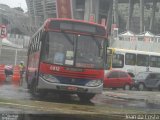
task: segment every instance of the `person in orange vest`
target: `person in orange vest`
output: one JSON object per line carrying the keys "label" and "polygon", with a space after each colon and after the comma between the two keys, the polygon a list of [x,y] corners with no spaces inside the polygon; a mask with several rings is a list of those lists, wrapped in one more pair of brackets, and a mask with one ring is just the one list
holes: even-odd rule
{"label": "person in orange vest", "polygon": [[25,71],[25,69],[24,62],[22,60],[19,65],[20,70],[20,74],[21,78],[22,78]]}

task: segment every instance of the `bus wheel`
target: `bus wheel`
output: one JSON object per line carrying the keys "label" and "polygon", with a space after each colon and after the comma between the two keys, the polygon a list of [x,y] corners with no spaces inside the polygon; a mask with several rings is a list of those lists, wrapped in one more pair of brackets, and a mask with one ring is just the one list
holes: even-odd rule
{"label": "bus wheel", "polygon": [[123,89],[126,90],[130,90],[131,88],[132,87],[128,84],[125,84]]}
{"label": "bus wheel", "polygon": [[33,81],[31,85],[31,95],[32,93],[33,97],[44,98],[47,94],[47,92],[43,91],[39,91],[37,88],[36,81]]}
{"label": "bus wheel", "polygon": [[96,95],[91,93],[90,94],[84,93],[79,93],[77,94],[80,99],[80,101],[84,101],[85,102],[90,101],[90,99],[91,99]]}
{"label": "bus wheel", "polygon": [[139,83],[138,88],[139,91],[141,91],[145,90],[145,85],[143,83]]}

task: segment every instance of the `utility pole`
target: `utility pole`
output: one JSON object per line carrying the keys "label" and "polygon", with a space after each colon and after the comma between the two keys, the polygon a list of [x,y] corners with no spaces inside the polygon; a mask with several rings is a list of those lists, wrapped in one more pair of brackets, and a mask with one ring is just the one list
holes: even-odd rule
{"label": "utility pole", "polygon": [[113,1],[111,0],[109,3],[109,9],[107,17],[107,26],[106,24],[107,28],[107,33],[109,33],[111,28],[112,21],[112,17],[113,5]]}
{"label": "utility pole", "polygon": [[43,10],[44,18],[44,22],[47,18],[46,9],[46,0],[43,0],[42,2],[43,6]]}
{"label": "utility pole", "polygon": [[113,0],[113,7],[114,21],[114,25],[115,23],[118,27],[119,25],[118,12],[118,0]]}

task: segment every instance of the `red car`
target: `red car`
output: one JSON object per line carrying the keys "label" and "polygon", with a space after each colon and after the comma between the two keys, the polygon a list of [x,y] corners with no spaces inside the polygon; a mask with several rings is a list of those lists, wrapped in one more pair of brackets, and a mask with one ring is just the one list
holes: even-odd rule
{"label": "red car", "polygon": [[133,81],[129,74],[127,72],[119,70],[112,70],[110,71],[105,75],[104,84],[104,88],[107,87],[107,88],[111,88],[115,89],[118,88],[122,88],[126,90],[132,89],[130,88],[132,87],[134,82]]}

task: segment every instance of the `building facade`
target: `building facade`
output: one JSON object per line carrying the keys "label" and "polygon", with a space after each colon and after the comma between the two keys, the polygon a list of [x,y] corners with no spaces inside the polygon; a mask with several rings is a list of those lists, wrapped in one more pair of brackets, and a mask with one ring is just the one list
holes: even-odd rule
{"label": "building facade", "polygon": [[32,25],[34,25],[38,26],[42,25],[45,20],[50,17],[56,17],[56,0],[26,0],[26,4],[27,2],[29,16],[31,17],[30,20]]}
{"label": "building facade", "polygon": [[[107,18],[109,7],[110,0],[71,0],[71,2],[73,18],[77,19],[86,20],[88,21],[91,14],[92,16],[93,14],[95,22],[100,22],[101,18]],[[41,25],[47,18],[52,17],[57,17],[56,8],[56,0],[26,0],[26,1],[28,8],[29,14],[31,17],[32,24],[39,25]]]}
{"label": "building facade", "polygon": [[[112,24],[116,24],[119,28],[120,32],[122,32],[128,30],[138,33],[146,31],[150,31],[156,34],[158,34],[160,28],[157,26],[160,26],[159,24],[160,18],[160,1],[158,0],[128,0],[71,0],[71,6],[73,18],[76,19],[86,20],[89,21],[91,17],[95,22],[100,23],[106,24],[107,27],[110,32],[111,30],[111,26]],[[47,17],[57,17],[56,8],[56,0],[26,0],[28,7],[29,13],[31,17],[32,24],[37,25],[41,25]]]}

